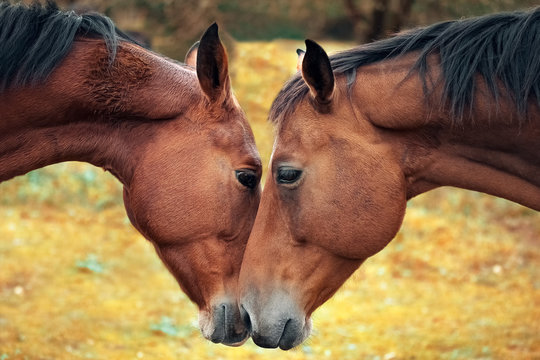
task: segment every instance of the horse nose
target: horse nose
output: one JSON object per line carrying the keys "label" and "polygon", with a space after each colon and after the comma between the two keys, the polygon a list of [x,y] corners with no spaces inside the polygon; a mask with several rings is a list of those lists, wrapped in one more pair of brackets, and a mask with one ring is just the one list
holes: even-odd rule
{"label": "horse nose", "polygon": [[265,332],[260,332],[254,331],[251,335],[252,339],[256,345],[265,348],[276,348],[278,347],[283,350],[288,350],[294,347],[303,341],[303,326],[298,320],[292,319],[282,319],[276,323],[286,323],[283,327],[279,326],[275,331]]}
{"label": "horse nose", "polygon": [[307,322],[304,312],[300,311],[292,299],[282,292],[274,292],[271,296],[265,297],[265,301],[260,305],[254,297],[249,296],[241,303],[240,308],[242,319],[246,328],[250,330],[251,337],[255,344],[264,348],[275,348],[279,347],[283,350],[288,350],[298,345],[308,336],[311,329],[311,324],[309,319]]}
{"label": "horse nose", "polygon": [[249,333],[243,323],[236,303],[223,302],[213,307],[212,311],[213,325],[213,330],[209,336],[206,336],[209,340],[215,343],[222,343],[231,346],[239,346],[248,338]]}

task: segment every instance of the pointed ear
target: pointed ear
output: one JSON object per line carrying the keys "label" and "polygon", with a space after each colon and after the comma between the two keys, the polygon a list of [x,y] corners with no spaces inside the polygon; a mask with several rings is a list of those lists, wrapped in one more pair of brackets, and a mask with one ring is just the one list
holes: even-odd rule
{"label": "pointed ear", "polygon": [[302,62],[304,58],[305,52],[305,51],[301,49],[297,49],[296,52],[298,56],[296,68],[297,70],[298,71],[302,69]]}
{"label": "pointed ear", "polygon": [[190,48],[186,54],[184,61],[185,64],[194,68],[196,67],[196,62],[198,50],[200,42],[201,41],[196,41]]}
{"label": "pointed ear", "polygon": [[334,76],[328,56],[321,46],[311,40],[306,40],[306,52],[302,62],[302,75],[304,80],[310,88],[311,95],[312,95],[318,104],[328,104],[331,100],[334,88]]}
{"label": "pointed ear", "polygon": [[225,49],[218,36],[218,26],[214,22],[206,31],[201,38],[197,54],[196,67],[197,74],[201,88],[210,101],[214,102],[225,99],[230,92],[230,82],[228,72],[228,58]]}

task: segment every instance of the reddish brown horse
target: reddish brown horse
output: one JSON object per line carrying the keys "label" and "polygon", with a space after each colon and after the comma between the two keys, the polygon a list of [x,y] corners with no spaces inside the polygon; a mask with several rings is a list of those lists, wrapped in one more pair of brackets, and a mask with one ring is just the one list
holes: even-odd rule
{"label": "reddish brown horse", "polygon": [[158,254],[184,290],[200,309],[200,327],[206,339],[231,345],[241,343],[247,336],[236,302],[237,279],[244,248],[255,217],[260,195],[259,183],[260,161],[252,133],[243,113],[231,91],[226,52],[219,39],[216,24],[212,25],[202,37],[196,58],[196,68],[172,62],[125,39],[108,18],[97,14],[78,15],[59,11],[54,5],[26,7],[3,2],[0,6],[0,182],[44,166],[68,160],[85,161],[110,171],[124,184],[124,202],[131,222],[155,247]]}
{"label": "reddish brown horse", "polygon": [[244,256],[240,277],[240,301],[246,323],[251,327],[253,341],[260,346],[288,349],[301,343],[311,332],[310,316],[315,309],[329,299],[362,262],[385,247],[400,228],[408,199],[439,186],[452,186],[479,191],[508,199],[540,211],[540,18],[540,9],[525,13],[500,14],[461,21],[446,22],[400,34],[395,37],[336,54],[329,59],[321,47],[309,40],[300,72],[286,84],[273,103],[270,114],[277,132],[270,168],[257,216]]}

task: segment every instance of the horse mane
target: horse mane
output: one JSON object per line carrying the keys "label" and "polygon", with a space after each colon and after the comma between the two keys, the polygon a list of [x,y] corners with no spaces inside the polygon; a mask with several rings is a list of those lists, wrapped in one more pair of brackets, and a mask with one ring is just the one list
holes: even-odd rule
{"label": "horse mane", "polygon": [[87,13],[79,15],[72,11],[62,12],[53,1],[48,1],[44,4],[35,1],[32,5],[26,5],[22,3],[13,4],[9,1],[2,0],[0,4],[0,93],[12,86],[22,86],[39,83],[45,79],[68,53],[76,37],[101,38],[105,41],[109,54],[109,62],[112,63],[116,55],[117,46],[120,40],[136,43],[120,30],[116,28],[112,20],[105,16],[97,13]]}
{"label": "horse mane", "polygon": [[[428,80],[429,74],[428,58],[432,53],[440,56],[441,76],[440,80],[443,84],[442,104],[449,106],[454,122],[458,124],[462,122],[466,110],[472,111],[475,86],[475,75],[481,75],[496,103],[502,93],[499,84],[503,85],[504,94],[511,97],[519,113],[526,115],[528,99],[535,98],[540,107],[540,6],[527,12],[500,13],[462,20],[447,21],[397,34],[390,38],[363,45],[330,56],[331,65],[335,74],[345,74],[349,86],[354,83],[357,68],[412,52],[419,52],[418,59],[411,69],[408,76],[416,72],[420,77],[423,84],[424,96],[429,94]],[[269,116],[272,122],[277,123],[289,116],[308,93],[308,88],[299,72],[284,85],[272,105]]]}

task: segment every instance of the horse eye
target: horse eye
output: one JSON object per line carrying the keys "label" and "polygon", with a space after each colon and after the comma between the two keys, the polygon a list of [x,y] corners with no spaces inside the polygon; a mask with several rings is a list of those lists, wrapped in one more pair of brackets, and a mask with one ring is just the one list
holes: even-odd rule
{"label": "horse eye", "polygon": [[244,186],[248,188],[253,189],[257,186],[258,182],[258,178],[256,173],[252,170],[248,169],[243,169],[241,170],[237,170],[235,171],[237,180]]}
{"label": "horse eye", "polygon": [[277,182],[281,184],[291,184],[297,182],[300,177],[302,173],[302,171],[297,169],[285,167],[283,167],[278,169],[277,174]]}

